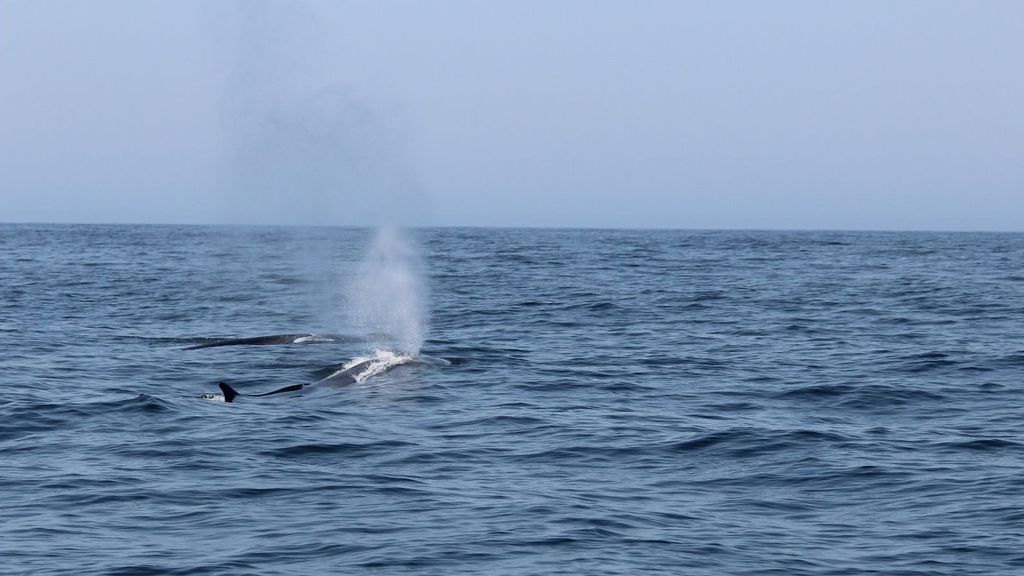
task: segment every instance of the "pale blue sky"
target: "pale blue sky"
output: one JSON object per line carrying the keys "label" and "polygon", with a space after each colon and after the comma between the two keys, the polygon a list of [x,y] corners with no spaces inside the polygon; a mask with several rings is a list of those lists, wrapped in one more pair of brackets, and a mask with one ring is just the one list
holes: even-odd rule
{"label": "pale blue sky", "polygon": [[1024,230],[1024,2],[1010,1],[559,1],[177,2],[0,0],[0,221],[456,225],[715,228]]}

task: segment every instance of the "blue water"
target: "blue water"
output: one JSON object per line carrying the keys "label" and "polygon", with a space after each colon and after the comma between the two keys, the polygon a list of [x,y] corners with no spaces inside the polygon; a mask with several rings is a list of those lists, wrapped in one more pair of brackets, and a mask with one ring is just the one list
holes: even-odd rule
{"label": "blue water", "polygon": [[[360,382],[314,394],[224,403],[216,398],[221,379],[245,394],[320,380],[351,359],[379,355],[410,314],[377,330],[350,305],[374,236],[371,230],[307,228],[0,225],[0,572],[7,574],[851,574],[1024,574],[1024,234],[742,232],[432,229],[411,231],[413,289],[424,304],[422,355],[449,362],[401,364]],[[339,335],[333,342],[182,350],[213,339],[298,332]]]}

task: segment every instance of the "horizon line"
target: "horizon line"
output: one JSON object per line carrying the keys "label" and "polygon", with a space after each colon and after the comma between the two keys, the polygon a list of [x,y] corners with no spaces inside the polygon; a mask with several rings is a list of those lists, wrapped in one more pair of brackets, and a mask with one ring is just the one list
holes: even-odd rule
{"label": "horizon line", "polygon": [[474,229],[519,230],[662,231],[695,232],[780,232],[853,233],[929,233],[966,234],[1023,234],[1024,230],[995,229],[865,228],[794,228],[744,227],[702,228],[656,226],[591,226],[533,225],[423,224],[418,225],[374,224],[359,225],[351,224],[307,224],[285,223],[221,223],[137,222],[12,221],[0,221],[0,225],[55,226],[150,226],[183,227],[320,228],[373,229],[378,228],[422,229]]}

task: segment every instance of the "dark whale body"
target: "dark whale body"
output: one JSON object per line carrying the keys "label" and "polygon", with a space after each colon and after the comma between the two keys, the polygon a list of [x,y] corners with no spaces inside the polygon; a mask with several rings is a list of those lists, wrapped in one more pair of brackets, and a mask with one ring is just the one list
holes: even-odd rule
{"label": "dark whale body", "polygon": [[[297,384],[289,386],[270,392],[258,394],[246,394],[243,396],[254,397],[260,397],[283,393],[294,392],[301,391],[307,384]],[[218,385],[224,396],[224,401],[229,403],[234,401],[235,398],[242,395],[229,385],[222,381],[218,383]]]}
{"label": "dark whale body", "polygon": [[331,342],[336,341],[335,337],[304,333],[306,334],[286,334],[217,340],[210,342],[206,342],[184,348],[184,350],[192,350],[215,347],[241,345],[265,345],[288,344],[296,343],[300,341],[317,342]]}
{"label": "dark whale body", "polygon": [[312,387],[331,386],[340,386],[355,383],[358,376],[372,364],[373,360],[367,360],[347,369],[339,371],[319,381],[308,384],[297,384],[288,386],[268,392],[257,394],[241,394],[229,385],[222,381],[218,385],[224,396],[224,401],[230,403],[240,396],[249,397],[263,397],[287,393],[298,392]]}

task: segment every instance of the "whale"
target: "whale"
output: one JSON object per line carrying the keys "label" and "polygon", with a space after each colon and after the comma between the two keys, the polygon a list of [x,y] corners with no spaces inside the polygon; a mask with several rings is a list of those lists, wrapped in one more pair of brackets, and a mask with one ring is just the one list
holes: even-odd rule
{"label": "whale", "polygon": [[304,392],[313,388],[336,387],[352,384],[371,374],[376,375],[386,372],[399,365],[414,363],[423,363],[411,357],[400,357],[390,362],[383,362],[379,359],[371,359],[362,361],[348,368],[341,369],[318,381],[305,384],[294,384],[270,391],[256,394],[241,393],[225,382],[217,382],[223,395],[224,402],[233,403],[238,397],[249,398],[256,398]]}
{"label": "whale", "polygon": [[[311,383],[290,385],[267,392],[259,393],[241,393],[227,383],[222,381],[218,382],[224,401],[230,403],[239,397],[250,398],[256,398],[302,392],[314,387],[337,387],[356,383],[369,376],[382,374],[402,365],[412,365],[441,367],[453,365],[453,361],[448,359],[424,355],[418,356],[381,356],[361,361],[347,368],[339,369],[325,378]],[[198,397],[205,399],[215,399],[217,397],[205,394]]]}
{"label": "whale", "polygon": [[[398,366],[408,364],[431,366],[449,366],[453,364],[453,360],[415,353],[395,352],[376,350],[373,357],[354,358],[349,362],[350,366],[337,368],[325,378],[311,383],[289,385],[266,392],[258,393],[242,393],[224,381],[217,382],[223,396],[203,394],[197,398],[212,400],[223,398],[229,404],[239,398],[258,398],[271,396],[292,395],[306,391],[312,388],[335,387],[356,383],[368,377],[385,373]],[[293,333],[251,337],[212,340],[184,348],[184,350],[192,350],[225,346],[246,345],[265,345],[319,342],[335,342],[364,341],[380,335],[371,335],[365,338],[303,333]]]}
{"label": "whale", "polygon": [[344,339],[339,336],[304,333],[296,334],[283,334],[240,338],[220,339],[208,342],[204,342],[184,348],[183,350],[195,350],[216,347],[246,345],[271,345],[318,342],[338,342]]}
{"label": "whale", "polygon": [[[262,397],[291,392],[299,392],[309,384],[297,384],[284,387],[280,389],[269,392],[257,394],[241,394],[232,387],[221,380],[218,385],[222,393],[224,402],[230,403],[234,402],[236,398],[240,396],[253,397]],[[213,398],[210,396],[204,395],[200,398]]]}

